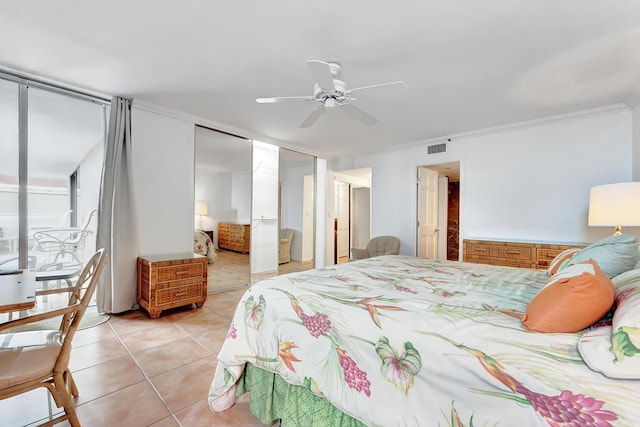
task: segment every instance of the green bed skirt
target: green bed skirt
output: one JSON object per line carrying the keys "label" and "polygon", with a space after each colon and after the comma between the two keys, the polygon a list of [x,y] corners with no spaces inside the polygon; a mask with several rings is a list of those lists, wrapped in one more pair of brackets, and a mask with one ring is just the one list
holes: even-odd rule
{"label": "green bed skirt", "polygon": [[351,417],[335,407],[327,400],[314,394],[305,387],[287,384],[280,376],[247,363],[243,374],[237,384],[236,395],[240,396],[250,391],[250,412],[266,425],[271,425],[277,420],[281,420],[281,427],[309,426],[322,427],[326,426],[357,427],[365,427],[363,423]]}

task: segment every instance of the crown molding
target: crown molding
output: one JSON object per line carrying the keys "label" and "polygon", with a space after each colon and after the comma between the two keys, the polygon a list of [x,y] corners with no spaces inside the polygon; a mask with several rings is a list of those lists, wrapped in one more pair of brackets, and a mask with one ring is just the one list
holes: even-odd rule
{"label": "crown molding", "polygon": [[[456,139],[482,136],[490,134],[494,134],[521,129],[558,123],[615,113],[632,110],[626,103],[616,103],[611,105],[551,116],[530,120],[518,122],[470,131],[451,134],[427,139],[396,146],[383,148],[376,150],[357,152],[345,156],[350,157],[355,157],[377,153],[381,153],[390,152],[438,143],[454,143]],[[337,156],[333,158],[338,158],[342,156]]]}

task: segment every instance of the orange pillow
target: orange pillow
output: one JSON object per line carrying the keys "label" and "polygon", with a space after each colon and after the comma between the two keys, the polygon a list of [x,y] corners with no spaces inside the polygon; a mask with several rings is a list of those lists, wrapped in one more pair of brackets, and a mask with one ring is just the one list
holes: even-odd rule
{"label": "orange pillow", "polygon": [[522,326],[528,330],[542,332],[577,332],[591,325],[599,320],[609,311],[613,304],[615,291],[612,281],[602,271],[596,262],[591,260],[571,265],[548,279],[543,289],[530,301],[522,318]]}

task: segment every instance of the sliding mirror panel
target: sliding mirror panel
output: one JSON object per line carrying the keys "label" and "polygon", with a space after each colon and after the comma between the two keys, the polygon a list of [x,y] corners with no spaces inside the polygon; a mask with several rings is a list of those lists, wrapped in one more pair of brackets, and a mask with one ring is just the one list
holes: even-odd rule
{"label": "sliding mirror panel", "polygon": [[279,186],[279,199],[280,215],[278,260],[279,266],[279,275],[298,271],[302,271],[314,268],[315,228],[315,157],[310,155],[286,149],[280,149]]}
{"label": "sliding mirror panel", "polygon": [[251,210],[252,166],[251,141],[243,138],[197,126],[195,144],[195,164],[194,251],[209,257],[208,278],[208,292],[217,292],[247,286],[250,282]]}
{"label": "sliding mirror panel", "polygon": [[278,227],[278,179],[279,147],[254,140],[253,145],[253,190],[252,213],[252,249],[251,253],[252,283],[266,278],[277,275],[278,267],[278,251],[277,247]]}

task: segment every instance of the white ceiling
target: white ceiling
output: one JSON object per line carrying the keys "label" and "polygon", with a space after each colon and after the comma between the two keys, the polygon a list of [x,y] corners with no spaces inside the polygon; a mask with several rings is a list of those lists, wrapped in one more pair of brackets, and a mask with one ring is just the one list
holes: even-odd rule
{"label": "white ceiling", "polygon": [[[633,0],[436,0],[365,0],[306,2],[297,0],[247,1],[199,1],[115,0],[101,3],[78,0],[32,0],[3,2],[0,7],[0,66],[101,94],[124,96],[193,114],[224,125],[226,129],[269,142],[279,141],[326,157],[441,138],[486,128],[620,103],[634,106],[640,94],[640,2]],[[338,112],[324,116],[310,129],[297,127],[314,106],[296,103],[256,104],[255,97],[312,95],[314,81],[305,62],[309,59],[337,62],[343,67],[341,77],[351,88],[402,79],[409,88],[390,88],[359,93],[354,104],[378,118],[380,123],[368,128]]]}

